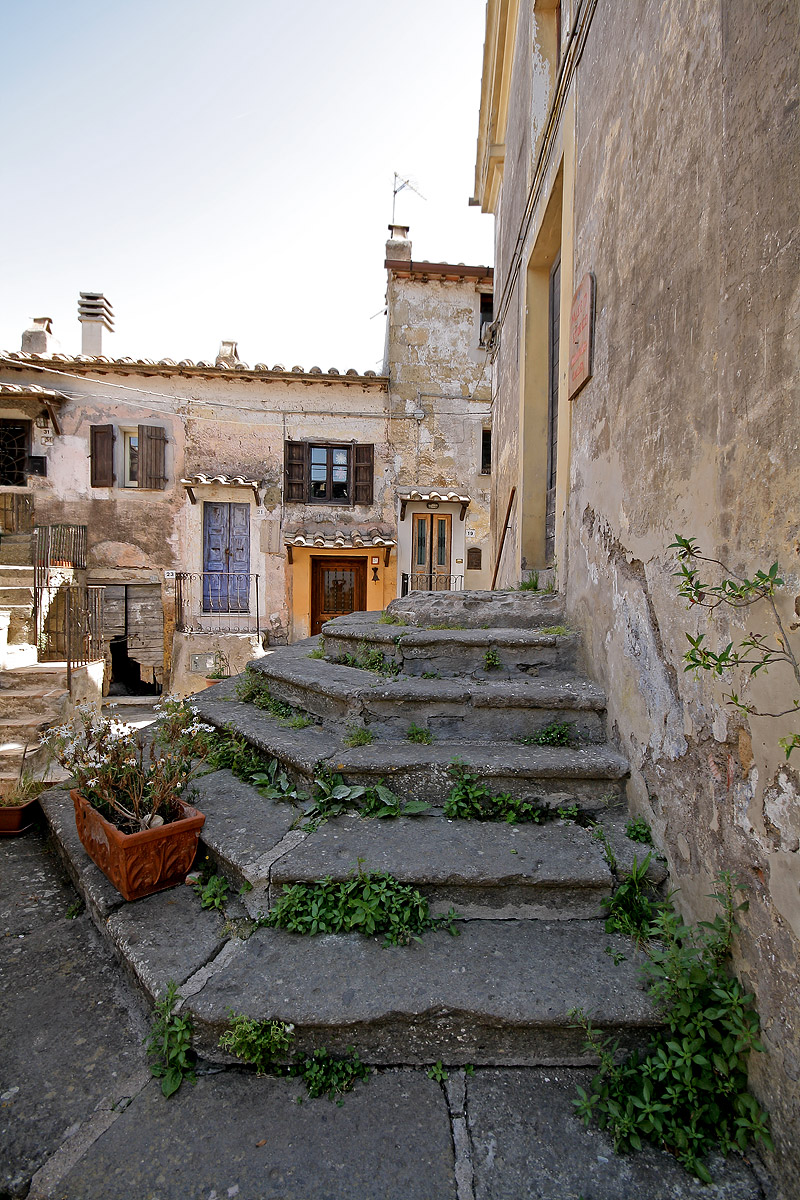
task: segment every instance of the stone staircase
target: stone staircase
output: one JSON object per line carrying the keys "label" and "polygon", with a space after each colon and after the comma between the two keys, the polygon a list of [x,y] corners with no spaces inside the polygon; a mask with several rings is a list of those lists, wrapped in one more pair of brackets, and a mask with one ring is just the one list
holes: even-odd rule
{"label": "stone staircase", "polygon": [[9,645],[33,642],[34,569],[31,533],[2,534],[0,541],[0,610],[8,613],[9,620],[7,637]]}
{"label": "stone staircase", "polygon": [[[355,1048],[374,1064],[577,1065],[588,1061],[570,1010],[579,1008],[627,1047],[643,1041],[658,1019],[640,981],[638,954],[629,940],[605,933],[601,900],[612,893],[615,877],[590,823],[602,825],[619,875],[643,849],[624,836],[626,761],[604,738],[605,701],[601,691],[578,672],[579,639],[564,630],[559,598],[491,592],[472,615],[455,596],[448,623],[466,628],[426,628],[446,622],[412,597],[390,607],[407,625],[379,624],[374,613],[341,618],[324,626],[325,659],[310,656],[320,639],[281,649],[253,664],[275,697],[311,715],[308,727],[294,728],[236,697],[236,680],[225,680],[192,699],[204,719],[235,732],[277,760],[297,783],[308,788],[322,767],[343,775],[348,784],[384,782],[403,799],[427,799],[431,809],[422,816],[381,820],[345,815],[304,830],[301,813],[289,803],[271,801],[224,769],[199,778],[197,805],[206,815],[200,854],[233,885],[225,916],[203,911],[190,889],[176,889],[127,906],[91,864],[77,841],[71,805],[63,792],[46,795],[43,806],[73,879],[120,958],[152,998],[162,993],[169,978],[180,983],[200,1053],[210,1060],[230,1061],[217,1045],[232,1011],[293,1022],[297,1047]],[[407,947],[384,948],[381,938],[330,935],[308,938],[247,923],[274,903],[285,885],[323,878],[345,879],[358,867],[386,872],[421,889],[436,914],[454,907],[463,918],[456,938],[439,929]],[[482,823],[445,818],[442,806],[454,782],[447,767],[458,757],[490,788],[578,814],[578,821],[557,816],[543,824]],[[342,654],[377,651],[401,666],[395,679],[333,661]],[[573,746],[521,744],[555,719],[573,724]],[[355,723],[373,732],[373,743],[352,750],[343,743]],[[411,722],[433,734],[430,746],[407,741]]]}
{"label": "stone staircase", "polygon": [[34,572],[31,533],[2,534],[0,541],[0,622],[3,628],[4,643],[0,648],[0,795],[5,795],[16,786],[22,767],[39,775],[48,765],[40,746],[40,734],[49,725],[65,717],[68,709],[69,693],[67,687],[65,663],[37,663],[36,658],[33,611],[34,597]]}

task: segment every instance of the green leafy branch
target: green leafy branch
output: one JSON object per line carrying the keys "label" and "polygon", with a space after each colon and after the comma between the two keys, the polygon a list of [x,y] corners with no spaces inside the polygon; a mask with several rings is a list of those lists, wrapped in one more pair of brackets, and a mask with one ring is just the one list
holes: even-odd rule
{"label": "green leafy branch", "polygon": [[[776,628],[774,636],[751,632],[736,645],[731,641],[718,653],[705,646],[705,634],[686,634],[690,649],[684,654],[685,671],[705,671],[720,677],[732,670],[743,670],[752,678],[779,663],[792,669],[797,687],[800,692],[800,664],[790,642],[775,601],[775,593],[785,585],[776,561],[767,571],[758,569],[752,578],[739,576],[720,560],[701,554],[695,538],[687,538],[677,535],[669,548],[677,551],[678,569],[674,574],[678,581],[678,594],[687,600],[690,607],[699,606],[713,611],[723,604],[738,611],[764,601],[769,608]],[[795,698],[790,707],[777,712],[766,711],[742,700],[738,693],[732,691],[724,695],[725,702],[744,714],[758,717],[781,718],[797,712],[800,707],[800,697]],[[794,749],[800,746],[800,733],[794,733],[779,740],[788,760]],[[723,574],[721,580],[714,582],[704,576],[701,564],[708,564]]]}

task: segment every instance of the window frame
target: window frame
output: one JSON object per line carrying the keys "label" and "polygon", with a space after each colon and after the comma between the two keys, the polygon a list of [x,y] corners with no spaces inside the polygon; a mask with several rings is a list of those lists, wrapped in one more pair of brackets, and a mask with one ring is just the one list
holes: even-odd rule
{"label": "window frame", "polygon": [[[374,444],[363,442],[323,441],[318,439],[300,440],[286,439],[284,446],[284,503],[293,503],[337,507],[371,506],[374,502]],[[333,455],[336,450],[347,452],[347,496],[338,498],[329,494],[333,489]],[[312,454],[314,450],[324,450],[326,454],[326,496],[313,496],[312,465]]]}
{"label": "window frame", "polygon": [[[314,504],[343,505],[351,506],[353,502],[353,445],[349,443],[321,442],[308,442],[307,447],[307,484],[306,493],[308,502]],[[342,497],[334,497],[332,493],[334,484],[333,471],[335,466],[334,455],[336,451],[344,451],[346,455],[346,495]],[[313,459],[314,451],[324,451],[326,456],[325,496],[317,496],[313,494],[314,483],[313,472],[315,465]]]}
{"label": "window frame", "polygon": [[[138,426],[130,427],[119,426],[118,431],[122,444],[122,487],[127,488],[139,488],[140,449],[139,444],[139,431]],[[136,438],[136,480],[131,479],[131,462],[130,457],[131,441]]]}

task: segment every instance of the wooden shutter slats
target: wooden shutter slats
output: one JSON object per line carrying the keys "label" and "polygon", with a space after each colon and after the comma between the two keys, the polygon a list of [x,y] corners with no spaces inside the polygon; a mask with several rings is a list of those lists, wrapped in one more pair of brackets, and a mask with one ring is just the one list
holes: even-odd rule
{"label": "wooden shutter slats", "polygon": [[90,427],[90,474],[92,487],[111,487],[114,483],[113,459],[114,430],[112,425]]}
{"label": "wooden shutter slats", "polygon": [[285,501],[302,501],[306,499],[307,477],[307,447],[305,443],[294,441],[285,441]]}
{"label": "wooden shutter slats", "polygon": [[354,504],[372,504],[374,492],[374,446],[370,444],[359,444],[354,447]]}
{"label": "wooden shutter slats", "polygon": [[139,467],[139,488],[163,490],[166,484],[165,457],[166,439],[165,430],[161,427],[139,424],[138,429]]}

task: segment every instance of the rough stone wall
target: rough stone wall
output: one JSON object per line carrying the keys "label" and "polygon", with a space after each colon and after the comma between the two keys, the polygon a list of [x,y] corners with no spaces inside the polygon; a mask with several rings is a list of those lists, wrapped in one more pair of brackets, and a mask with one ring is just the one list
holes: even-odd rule
{"label": "rough stone wall", "polygon": [[[482,428],[491,426],[491,366],[486,350],[479,344],[480,292],[475,279],[451,280],[397,278],[390,271],[387,298],[387,359],[390,378],[391,452],[399,486],[454,489],[472,497],[466,520],[466,547],[482,550],[482,570],[466,572],[465,562],[453,564],[453,573],[464,575],[467,588],[487,586],[491,560],[489,521],[491,475],[481,473]],[[426,414],[419,422],[412,416],[416,410]]]}
{"label": "rough stone wall", "polygon": [[752,1085],[773,1114],[777,1170],[787,1181],[800,1176],[800,986],[796,973],[800,944],[800,830],[797,765],[785,761],[776,741],[792,724],[732,716],[722,697],[731,687],[773,711],[789,706],[797,693],[786,669],[776,666],[765,680],[742,690],[739,680],[696,679],[682,671],[687,632],[705,630],[712,649],[770,625],[764,605],[740,617],[720,611],[709,621],[677,598],[669,545],[675,532],[698,537],[701,548],[744,575],[778,560],[788,585],[781,603],[788,628],[800,593],[800,551],[795,467],[800,418],[797,407],[800,154],[798,122],[798,8],[776,0],[710,6],[703,0],[637,1],[622,24],[616,4],[600,0],[578,74],[575,279],[592,269],[598,278],[594,378],[572,405],[567,598],[571,617],[585,633],[590,667],[609,689],[609,715],[632,764],[631,803],[649,818],[668,859],[679,904],[691,918],[711,915],[708,894],[719,869],[732,870],[748,887],[750,905],[736,943],[736,970],[756,995],[768,1054],[753,1056]]}

